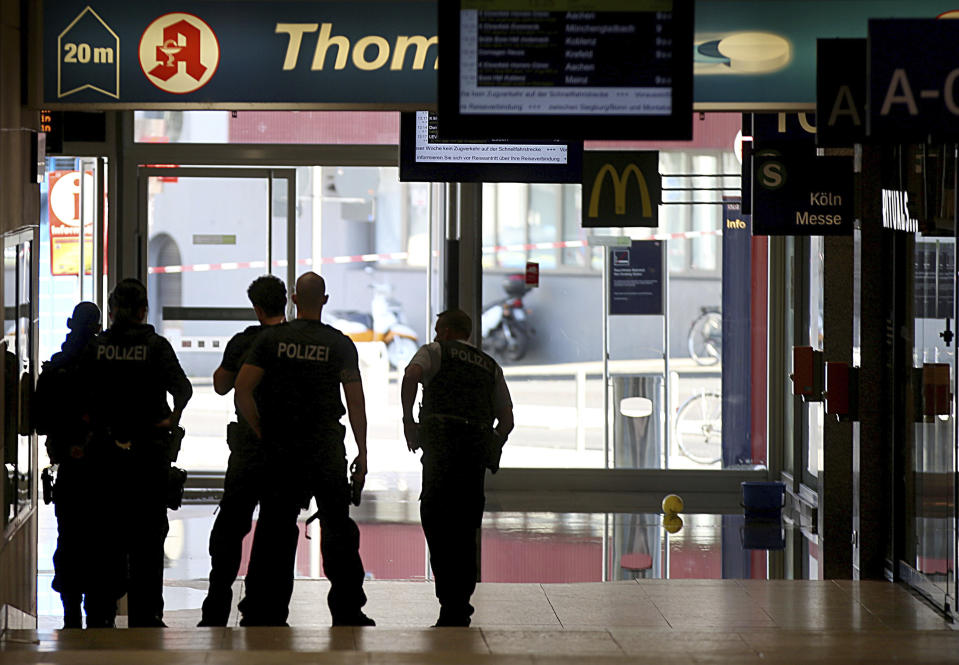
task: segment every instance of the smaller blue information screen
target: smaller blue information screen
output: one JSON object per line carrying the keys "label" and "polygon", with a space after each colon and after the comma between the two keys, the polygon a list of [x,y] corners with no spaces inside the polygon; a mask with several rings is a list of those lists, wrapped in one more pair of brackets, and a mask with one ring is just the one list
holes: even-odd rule
{"label": "smaller blue information screen", "polygon": [[630,246],[609,248],[610,281],[609,304],[609,315],[662,315],[664,300],[663,257],[662,241],[654,240],[633,240]]}

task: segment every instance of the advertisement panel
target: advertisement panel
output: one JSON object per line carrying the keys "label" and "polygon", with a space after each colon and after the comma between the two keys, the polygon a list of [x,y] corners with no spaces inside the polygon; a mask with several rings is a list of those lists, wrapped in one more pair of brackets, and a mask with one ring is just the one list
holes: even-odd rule
{"label": "advertisement panel", "polygon": [[[81,201],[80,171],[54,171],[49,174],[49,226],[51,257],[51,275],[79,275],[80,247],[81,206],[83,206],[83,218],[86,223],[84,231],[84,274],[91,274],[93,253],[93,219],[94,201],[92,195]],[[94,179],[92,171],[85,171],[84,176],[84,189],[89,192],[94,192]]]}
{"label": "advertisement panel", "polygon": [[[437,101],[437,3],[433,0],[309,0],[284,2],[213,0],[139,3],[122,0],[45,0],[43,4],[43,42],[38,61],[42,62],[43,98],[34,104],[48,108],[245,108],[390,108],[400,110],[435,110]],[[816,51],[818,38],[866,38],[869,17],[933,18],[956,7],[946,0],[778,0],[696,0],[693,36],[693,102],[698,110],[813,109],[816,103]]]}
{"label": "advertisement panel", "polygon": [[416,110],[435,104],[437,55],[436,4],[429,0],[308,2],[227,2],[214,0],[139,3],[120,0],[46,0],[43,10],[43,102],[49,108],[94,104],[98,107],[177,108],[242,108],[245,103],[261,108],[317,107],[323,105],[380,108],[382,104]]}
{"label": "advertisement panel", "polygon": [[872,17],[899,17],[934,18],[957,7],[949,0],[917,0],[910,2],[895,0],[708,0],[697,0],[696,7],[694,46],[695,105],[699,110],[783,110],[814,109],[816,104],[817,38],[866,38],[868,20]]}
{"label": "advertisement panel", "polygon": [[662,241],[635,240],[627,247],[614,247],[607,250],[610,254],[610,272],[609,315],[662,315],[664,306],[663,254]]}

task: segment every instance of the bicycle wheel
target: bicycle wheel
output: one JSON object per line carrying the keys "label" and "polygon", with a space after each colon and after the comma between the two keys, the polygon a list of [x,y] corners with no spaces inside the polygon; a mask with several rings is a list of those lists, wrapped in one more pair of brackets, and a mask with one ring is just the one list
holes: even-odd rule
{"label": "bicycle wheel", "polygon": [[713,464],[719,461],[722,455],[722,397],[717,393],[704,391],[687,399],[677,411],[674,428],[674,434],[679,450],[692,461],[701,464]]}
{"label": "bicycle wheel", "polygon": [[695,319],[688,334],[688,349],[691,357],[700,365],[712,365],[718,363],[721,357],[722,335],[722,315],[718,312],[708,310]]}

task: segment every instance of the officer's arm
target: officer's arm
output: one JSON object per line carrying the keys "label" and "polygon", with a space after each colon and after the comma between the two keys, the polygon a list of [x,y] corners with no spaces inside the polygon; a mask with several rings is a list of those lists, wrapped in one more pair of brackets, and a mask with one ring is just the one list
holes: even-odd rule
{"label": "officer's arm", "polygon": [[413,408],[418,388],[418,384],[422,382],[423,373],[423,369],[420,365],[410,364],[406,369],[401,384],[401,403],[403,411],[403,423],[409,423],[414,422],[413,413]]}
{"label": "officer's arm", "polygon": [[512,408],[511,406],[496,413],[496,417],[497,423],[494,429],[505,440],[514,427],[514,420]]}
{"label": "officer's arm", "polygon": [[250,364],[244,364],[237,375],[234,387],[234,399],[236,408],[260,439],[262,435],[258,410],[254,398],[254,390],[260,383],[264,375],[264,369]]}
{"label": "officer's arm", "polygon": [[346,400],[348,416],[359,453],[355,461],[361,473],[365,475],[367,466],[367,446],[366,442],[367,432],[367,419],[365,409],[365,399],[361,380],[345,382],[343,388]]}
{"label": "officer's arm", "polygon": [[403,418],[404,434],[409,452],[415,452],[419,447],[418,425],[414,419],[412,411],[417,392],[418,384],[422,382],[423,376],[423,369],[420,365],[411,363],[406,369],[401,384],[401,401],[403,412]]}
{"label": "officer's arm", "polygon": [[164,363],[166,376],[166,389],[173,398],[173,407],[171,415],[157,425],[172,427],[178,426],[183,410],[193,395],[193,387],[181,366],[169,342],[162,338],[162,353],[165,357]]}
{"label": "officer's arm", "polygon": [[214,372],[213,377],[213,384],[215,392],[219,395],[227,395],[234,387],[236,377],[245,357],[245,351],[250,350],[243,347],[241,337],[237,334],[228,342],[220,364]]}
{"label": "officer's arm", "polygon": [[514,418],[511,397],[503,375],[500,372],[494,388],[494,415],[497,422],[495,429],[497,433],[505,440],[514,427]]}
{"label": "officer's arm", "polygon": [[233,388],[238,373],[225,369],[221,364],[215,371],[213,377],[213,384],[215,392],[219,395],[227,395]]}

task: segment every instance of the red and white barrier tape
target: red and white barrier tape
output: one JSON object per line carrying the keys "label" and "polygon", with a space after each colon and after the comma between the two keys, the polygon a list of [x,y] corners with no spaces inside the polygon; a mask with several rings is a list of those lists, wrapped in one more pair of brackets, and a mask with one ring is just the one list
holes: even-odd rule
{"label": "red and white barrier tape", "polygon": [[[265,269],[266,261],[261,261],[209,263],[204,264],[157,266],[148,268],[148,274],[166,274],[247,269]],[[577,240],[491,246],[483,247],[483,254],[520,251],[577,248],[588,247],[588,242]],[[409,252],[393,252],[378,254],[346,255],[322,258],[318,264],[340,264],[366,262],[374,262],[384,260],[406,260],[409,256]],[[672,233],[663,233],[653,234],[635,239],[640,240],[663,240],[718,236],[722,234],[722,230],[709,230]],[[311,266],[317,263],[311,258],[297,259],[297,265]],[[274,267],[286,267],[288,263],[286,259],[273,262]]]}

